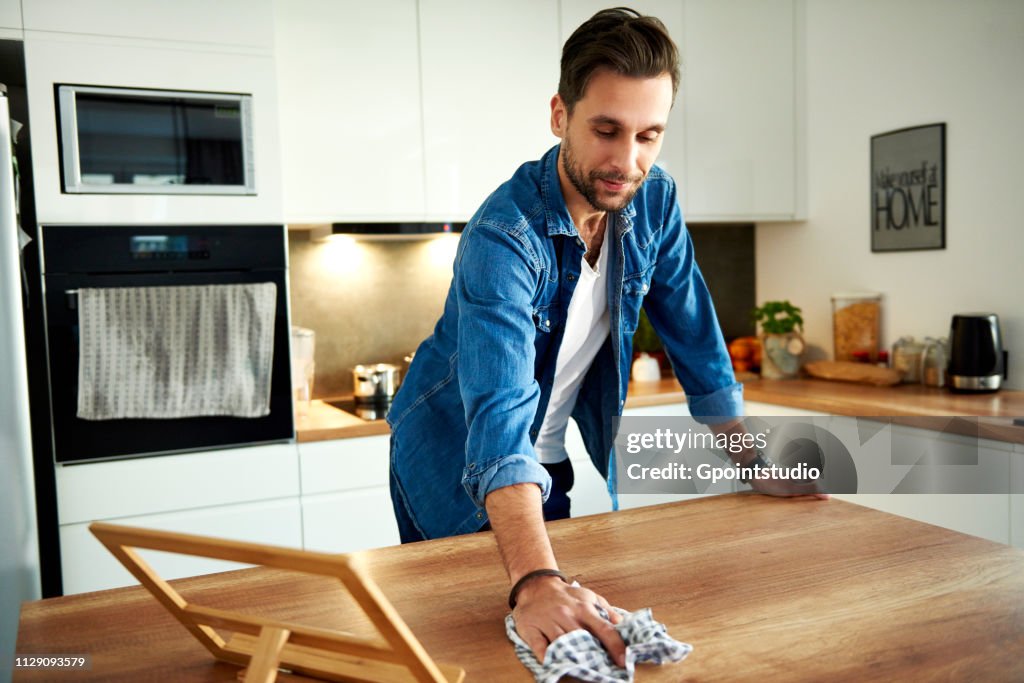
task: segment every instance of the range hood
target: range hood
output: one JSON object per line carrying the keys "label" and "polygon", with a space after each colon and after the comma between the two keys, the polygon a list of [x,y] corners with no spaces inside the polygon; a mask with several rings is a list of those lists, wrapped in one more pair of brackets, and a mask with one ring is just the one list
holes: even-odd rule
{"label": "range hood", "polygon": [[404,223],[382,222],[375,222],[349,223],[332,223],[330,235],[346,235],[353,238],[363,240],[414,240],[431,238],[440,235],[461,233],[465,223],[447,222],[408,222]]}

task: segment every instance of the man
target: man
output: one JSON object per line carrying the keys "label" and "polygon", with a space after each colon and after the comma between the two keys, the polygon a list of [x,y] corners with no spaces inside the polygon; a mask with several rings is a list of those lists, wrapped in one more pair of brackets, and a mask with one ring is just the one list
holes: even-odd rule
{"label": "man", "polygon": [[[572,468],[565,451],[564,436],[568,417],[576,419],[591,459],[614,489],[613,417],[621,414],[629,378],[632,333],[636,330],[641,302],[665,345],[694,416],[711,424],[742,414],[742,388],[735,380],[707,288],[694,260],[693,245],[682,221],[675,182],[655,165],[679,81],[678,52],[660,21],[622,8],[602,11],[578,28],[563,47],[559,88],[551,103],[551,130],[562,141],[539,161],[525,164],[484,202],[462,233],[445,308],[432,336],[423,342],[390,412],[392,498],[403,543],[493,528],[511,584],[517,630],[542,661],[547,644],[563,633],[583,626],[594,633],[622,666],[625,647],[610,623],[599,615],[596,606],[609,607],[604,598],[561,577],[543,521],[568,516]],[[746,452],[736,458],[746,465],[756,454]]]}

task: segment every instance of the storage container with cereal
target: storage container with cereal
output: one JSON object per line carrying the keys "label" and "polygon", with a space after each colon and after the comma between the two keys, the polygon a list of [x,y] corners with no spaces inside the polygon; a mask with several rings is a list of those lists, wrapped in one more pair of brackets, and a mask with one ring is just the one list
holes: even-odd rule
{"label": "storage container with cereal", "polygon": [[834,353],[836,361],[852,361],[857,360],[856,354],[866,352],[871,363],[877,360],[880,342],[881,294],[873,293],[837,293],[832,296],[832,304],[834,339]]}

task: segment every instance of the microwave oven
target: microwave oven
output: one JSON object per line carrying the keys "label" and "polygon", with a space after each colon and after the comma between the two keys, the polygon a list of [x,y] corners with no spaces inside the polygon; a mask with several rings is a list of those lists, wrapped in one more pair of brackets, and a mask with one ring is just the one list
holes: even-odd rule
{"label": "microwave oven", "polygon": [[55,88],[62,183],[62,192],[77,194],[133,194],[256,195],[253,158],[252,95],[243,94],[57,84]]}

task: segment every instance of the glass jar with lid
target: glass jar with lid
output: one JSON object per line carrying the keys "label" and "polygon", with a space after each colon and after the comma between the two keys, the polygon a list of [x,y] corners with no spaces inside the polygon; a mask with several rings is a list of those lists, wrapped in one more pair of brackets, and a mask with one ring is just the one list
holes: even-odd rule
{"label": "glass jar with lid", "polygon": [[903,336],[893,345],[892,360],[892,368],[898,372],[903,383],[916,383],[921,381],[922,375],[922,358],[926,345],[917,341],[911,336]]}
{"label": "glass jar with lid", "polygon": [[882,294],[865,292],[834,293],[831,298],[832,306],[835,360],[842,361],[865,360],[872,363],[877,362],[880,340],[881,308]]}

